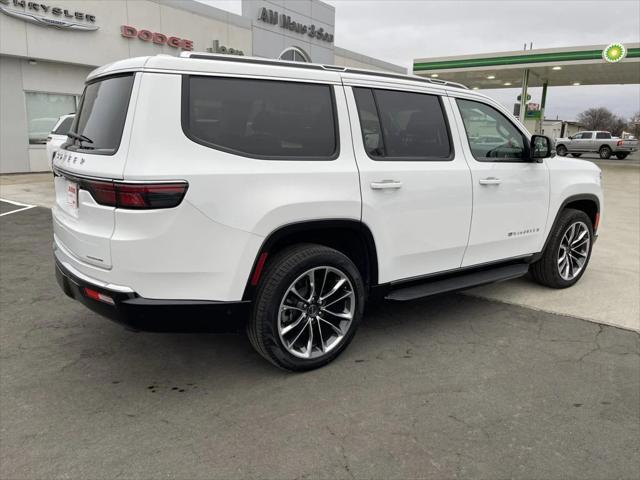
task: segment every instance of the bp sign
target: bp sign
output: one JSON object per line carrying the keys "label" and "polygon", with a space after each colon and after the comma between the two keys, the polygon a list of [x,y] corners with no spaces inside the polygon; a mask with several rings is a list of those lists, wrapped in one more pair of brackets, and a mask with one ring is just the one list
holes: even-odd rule
{"label": "bp sign", "polygon": [[627,52],[626,48],[620,43],[612,43],[603,50],[602,55],[604,60],[610,63],[616,63],[623,59],[626,56]]}

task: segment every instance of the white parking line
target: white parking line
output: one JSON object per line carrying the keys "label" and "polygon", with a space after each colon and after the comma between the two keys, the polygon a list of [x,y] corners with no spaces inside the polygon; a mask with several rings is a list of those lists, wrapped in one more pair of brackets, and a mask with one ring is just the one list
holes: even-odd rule
{"label": "white parking line", "polygon": [[35,207],[37,205],[31,205],[5,199],[0,198],[0,201],[3,202],[11,204],[16,206],[23,207],[18,209],[7,212],[0,214],[0,217],[15,213],[16,213],[30,209]]}

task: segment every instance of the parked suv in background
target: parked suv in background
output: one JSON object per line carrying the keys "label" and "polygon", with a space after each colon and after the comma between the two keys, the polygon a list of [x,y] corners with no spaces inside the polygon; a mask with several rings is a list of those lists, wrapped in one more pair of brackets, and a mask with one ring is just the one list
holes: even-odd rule
{"label": "parked suv in background", "polygon": [[575,157],[579,157],[584,153],[598,153],[601,159],[609,159],[613,153],[620,160],[624,159],[631,153],[637,150],[638,140],[621,139],[616,137],[612,137],[611,133],[606,131],[584,131],[567,138],[556,138],[556,153],[561,156],[566,156],[568,152]]}
{"label": "parked suv in background", "polygon": [[530,271],[536,281],[554,288],[569,287],[579,280],[587,267],[602,211],[601,171],[593,163],[550,157],[550,139],[529,134],[499,103],[459,85],[414,77],[319,65],[185,52],[182,57],[160,56],[128,59],[97,69],[89,77],[69,139],[54,159],[56,204],[52,211],[57,279],[67,294],[106,316],[137,328],[141,320],[154,321],[166,316],[182,323],[202,312],[212,322],[234,315],[247,318],[247,334],[257,351],[274,364],[289,370],[310,370],[334,360],[353,338],[367,300],[374,297],[403,301],[520,276]]}
{"label": "parked suv in background", "polygon": [[60,116],[46,140],[46,154],[49,167],[52,168],[53,155],[61,145],[67,141],[67,134],[70,130],[72,124],[76,114],[70,114]]}

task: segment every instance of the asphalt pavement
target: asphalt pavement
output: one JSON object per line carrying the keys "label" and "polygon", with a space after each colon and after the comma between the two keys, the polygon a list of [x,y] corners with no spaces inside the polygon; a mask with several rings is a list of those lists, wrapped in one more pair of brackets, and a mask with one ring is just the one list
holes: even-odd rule
{"label": "asphalt pavement", "polygon": [[0,479],[222,478],[417,478],[636,479],[640,468],[640,339],[638,333],[532,309],[464,295],[449,295],[408,303],[383,303],[369,310],[353,343],[338,360],[322,369],[304,374],[290,374],[277,370],[256,354],[241,333],[132,333],[97,316],[63,295],[53,279],[50,210],[34,208],[0,217]]}

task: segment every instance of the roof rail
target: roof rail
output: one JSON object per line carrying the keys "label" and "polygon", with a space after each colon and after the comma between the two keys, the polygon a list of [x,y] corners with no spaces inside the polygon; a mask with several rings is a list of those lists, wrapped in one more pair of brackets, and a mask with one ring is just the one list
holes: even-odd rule
{"label": "roof rail", "polygon": [[184,58],[225,61],[256,64],[280,66],[308,69],[340,72],[376,76],[381,77],[415,81],[437,85],[466,89],[469,87],[459,83],[438,79],[426,78],[414,75],[345,67],[341,66],[299,62],[285,60],[233,55],[185,51],[180,54],[180,57]]}

